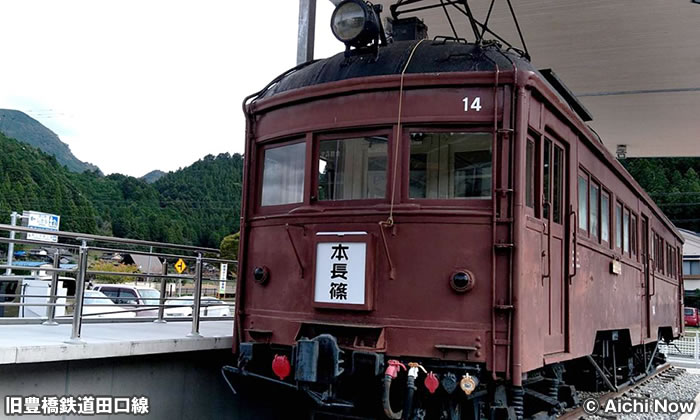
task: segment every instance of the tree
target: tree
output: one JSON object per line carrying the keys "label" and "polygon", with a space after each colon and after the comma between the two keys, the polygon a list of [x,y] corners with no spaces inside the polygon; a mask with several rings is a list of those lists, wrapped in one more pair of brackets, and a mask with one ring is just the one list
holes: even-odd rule
{"label": "tree", "polygon": [[[92,271],[111,272],[128,273],[138,273],[139,271],[138,267],[131,265],[127,265],[101,261],[97,261],[90,265],[89,269]],[[94,279],[96,283],[109,284],[131,283],[136,281],[137,277],[102,274],[96,274]]]}
{"label": "tree", "polygon": [[236,260],[238,259],[239,244],[240,238],[240,232],[224,237],[220,244],[221,258],[225,259]]}

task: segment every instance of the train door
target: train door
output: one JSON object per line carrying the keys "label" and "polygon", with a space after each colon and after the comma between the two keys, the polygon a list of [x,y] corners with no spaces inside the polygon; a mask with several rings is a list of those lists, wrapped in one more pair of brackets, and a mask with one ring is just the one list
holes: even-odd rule
{"label": "train door", "polygon": [[643,280],[642,313],[642,328],[646,338],[651,338],[651,333],[650,304],[651,300],[650,293],[650,261],[649,224],[649,220],[646,215],[642,215],[641,225],[642,234],[641,239],[643,271]]}
{"label": "train door", "polygon": [[567,232],[569,219],[566,215],[568,197],[566,191],[568,184],[568,169],[566,149],[562,143],[545,137],[543,151],[543,204],[544,218],[546,222],[548,275],[545,280],[548,308],[548,322],[544,345],[546,355],[566,351],[566,330],[567,284],[566,280],[568,267],[566,256],[567,252]]}

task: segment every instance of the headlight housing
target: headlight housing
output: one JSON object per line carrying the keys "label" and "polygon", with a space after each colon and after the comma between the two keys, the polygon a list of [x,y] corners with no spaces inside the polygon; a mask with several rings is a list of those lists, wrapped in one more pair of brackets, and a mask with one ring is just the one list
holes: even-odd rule
{"label": "headlight housing", "polygon": [[361,48],[369,45],[378,39],[380,31],[380,23],[379,18],[373,7],[361,0],[345,0],[338,5],[332,15],[331,20],[331,29],[336,38],[350,47]]}

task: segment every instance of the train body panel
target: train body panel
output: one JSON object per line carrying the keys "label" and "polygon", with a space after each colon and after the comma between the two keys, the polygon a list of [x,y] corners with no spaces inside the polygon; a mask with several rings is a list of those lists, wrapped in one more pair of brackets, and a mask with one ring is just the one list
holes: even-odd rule
{"label": "train body panel", "polygon": [[[518,388],[545,369],[598,353],[602,340],[625,341],[627,348],[640,348],[645,359],[648,344],[682,334],[682,281],[679,268],[681,239],[673,226],[558,94],[527,61],[497,50],[466,45],[398,43],[385,49],[376,62],[336,57],[316,63],[282,78],[246,109],[248,129],[234,352],[242,356],[242,371],[260,347],[267,366],[257,374],[274,378],[269,365],[284,353],[292,365],[303,366],[325,350],[336,360],[340,357],[326,339],[331,336],[345,355],[346,368],[368,354],[387,375],[394,369],[388,360],[419,361],[443,374],[474,375],[481,380],[504,381]],[[314,376],[302,370],[281,379],[294,384],[294,374]],[[455,57],[467,62],[455,65]]]}

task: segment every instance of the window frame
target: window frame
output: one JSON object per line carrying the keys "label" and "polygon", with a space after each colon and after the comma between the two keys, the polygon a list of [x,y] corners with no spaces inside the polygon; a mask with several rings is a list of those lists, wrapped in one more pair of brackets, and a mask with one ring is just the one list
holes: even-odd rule
{"label": "window frame", "polygon": [[[603,188],[601,183],[596,180],[592,175],[589,180],[589,184],[588,188],[589,192],[588,199],[588,204],[589,210],[588,209],[589,218],[588,216],[589,237],[597,243],[602,243],[602,206],[601,201]],[[594,186],[597,190],[596,199],[596,221],[595,232],[593,232],[592,219],[592,209],[593,209],[591,201],[592,193]]]}
{"label": "window frame", "polygon": [[[621,201],[616,199],[614,202],[614,211],[613,211],[615,223],[614,232],[615,233],[614,240],[614,249],[619,251],[622,254],[624,254],[624,236],[623,221],[625,205]],[[620,211],[618,215],[618,207]]]}
{"label": "window frame", "polygon": [[622,222],[622,255],[629,257],[631,256],[631,215],[632,213],[629,207],[623,205]]}
{"label": "window frame", "polygon": [[630,236],[629,241],[630,253],[630,257],[634,260],[638,261],[639,251],[639,219],[636,213],[630,209],[630,213],[629,232]]}
{"label": "window frame", "polygon": [[[577,192],[577,214],[578,212],[576,223],[577,227],[577,231],[585,237],[590,238],[590,187],[591,181],[589,173],[582,167],[579,168],[576,180]],[[581,185],[580,181],[582,177],[585,181],[585,197],[586,203],[584,212],[581,211]],[[584,218],[586,226],[584,230],[581,226],[582,214]]]}
{"label": "window frame", "polygon": [[[309,182],[307,172],[309,168],[309,158],[310,152],[309,147],[310,135],[297,135],[295,136],[290,136],[259,144],[256,151],[256,162],[255,177],[256,181],[255,202],[254,208],[256,214],[262,215],[283,213],[289,210],[309,204]],[[264,176],[265,151],[300,143],[305,143],[305,172],[303,192],[301,202],[281,204],[277,205],[262,205],[263,186]]]}
{"label": "window frame", "polygon": [[[528,135],[526,139],[525,152],[525,197],[524,201],[526,210],[530,215],[535,216],[537,215],[537,201],[538,182],[539,178],[538,173],[538,142],[533,135]],[[528,162],[527,156],[528,148],[531,144],[532,146],[531,162]],[[528,180],[530,184],[528,189]]]}
{"label": "window frame", "polygon": [[[397,174],[400,184],[400,191],[397,191],[396,202],[406,204],[418,205],[422,207],[437,207],[491,209],[496,192],[495,189],[497,176],[494,172],[498,151],[493,148],[493,141],[491,145],[492,149],[491,172],[491,198],[447,198],[443,199],[423,198],[410,198],[410,181],[411,133],[460,133],[489,134],[493,140],[492,127],[484,125],[468,126],[454,125],[435,127],[421,125],[419,126],[403,127],[401,138],[404,146],[401,151],[402,155]],[[396,145],[392,145],[391,154]],[[391,195],[390,189],[387,195]]]}
{"label": "window frame", "polygon": [[[391,199],[391,180],[393,169],[393,154],[396,146],[393,143],[393,133],[395,130],[391,128],[384,128],[372,130],[346,130],[329,133],[325,132],[312,133],[312,151],[311,174],[306,176],[311,179],[311,193],[310,201],[312,205],[323,207],[347,207],[349,202],[360,206],[367,205],[374,205],[386,203],[390,203]],[[374,137],[377,136],[385,136],[387,139],[387,164],[386,175],[385,198],[342,199],[344,200],[322,200],[318,199],[318,194],[320,182],[319,178],[320,144],[321,141],[337,140],[344,140],[358,138]],[[401,179],[401,171],[397,167],[397,177]],[[397,191],[395,203],[399,201],[399,191]],[[397,187],[400,181],[397,179]]]}
{"label": "window frame", "polygon": [[[599,214],[600,220],[600,243],[605,245],[608,248],[614,248],[613,233],[613,208],[612,204],[614,203],[612,193],[601,185],[600,200],[599,199],[600,210]],[[607,198],[608,206],[606,215],[607,217],[607,240],[603,239],[603,208],[602,203],[604,194]]]}

